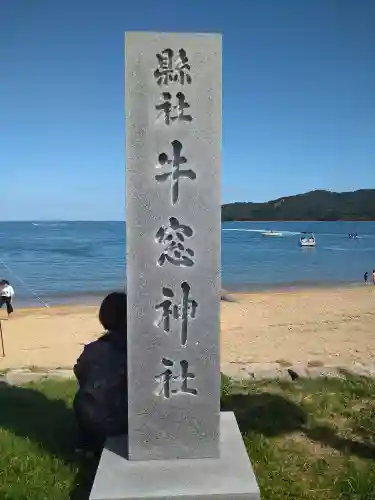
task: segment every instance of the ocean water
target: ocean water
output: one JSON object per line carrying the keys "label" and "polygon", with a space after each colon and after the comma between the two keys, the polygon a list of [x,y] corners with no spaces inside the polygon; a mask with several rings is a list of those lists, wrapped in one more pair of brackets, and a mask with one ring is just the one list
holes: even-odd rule
{"label": "ocean water", "polygon": [[[249,290],[272,287],[348,284],[362,284],[364,272],[375,268],[375,222],[234,222],[222,224],[222,286],[230,290]],[[107,292],[124,288],[125,278],[125,225],[120,222],[14,222],[10,223],[0,222],[0,277],[7,279],[13,284],[16,291],[15,305],[37,306],[43,301],[50,305],[75,301],[99,301]],[[301,231],[312,231],[317,235],[317,248],[299,248],[299,237]],[[260,234],[267,229],[282,231],[283,237],[266,238]],[[348,233],[356,232],[361,237],[357,240],[348,238]]]}

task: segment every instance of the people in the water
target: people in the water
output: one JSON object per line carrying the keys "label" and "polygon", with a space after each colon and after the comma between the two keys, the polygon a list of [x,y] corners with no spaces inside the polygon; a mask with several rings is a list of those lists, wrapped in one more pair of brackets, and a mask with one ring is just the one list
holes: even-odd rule
{"label": "people in the water", "polygon": [[12,300],[15,294],[13,287],[10,285],[9,281],[5,280],[1,280],[0,283],[0,309],[5,303],[7,311],[9,317],[14,311],[12,303]]}
{"label": "people in the water", "polygon": [[[366,271],[364,274],[364,280],[365,284],[368,284],[369,282],[369,273]],[[372,281],[375,286],[375,269],[373,269],[372,272]]]}
{"label": "people in the water", "polygon": [[349,233],[349,238],[352,239],[358,239],[358,233]]}

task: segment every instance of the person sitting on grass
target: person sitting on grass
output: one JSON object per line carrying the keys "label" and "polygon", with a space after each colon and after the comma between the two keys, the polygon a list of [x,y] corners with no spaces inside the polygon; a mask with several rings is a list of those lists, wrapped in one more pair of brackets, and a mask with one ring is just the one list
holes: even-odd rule
{"label": "person sitting on grass", "polygon": [[74,368],[74,372],[78,382],[79,388],[73,402],[73,407],[76,420],[80,433],[82,448],[97,453],[101,452],[106,438],[127,433],[128,424],[127,419],[128,404],[127,391],[127,309],[126,302],[127,298],[125,293],[115,292],[108,295],[102,302],[99,312],[99,320],[106,332],[97,340],[86,345]]}

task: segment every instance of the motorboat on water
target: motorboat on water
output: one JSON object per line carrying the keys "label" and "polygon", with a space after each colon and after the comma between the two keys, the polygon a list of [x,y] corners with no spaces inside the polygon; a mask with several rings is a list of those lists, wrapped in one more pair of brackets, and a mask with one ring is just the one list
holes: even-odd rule
{"label": "motorboat on water", "polygon": [[303,247],[315,247],[316,245],[316,241],[315,236],[312,232],[311,234],[307,233],[301,233],[304,235],[300,237],[300,246]]}
{"label": "motorboat on water", "polygon": [[263,235],[261,236],[281,237],[284,235],[280,232],[269,230],[266,231],[261,233]]}

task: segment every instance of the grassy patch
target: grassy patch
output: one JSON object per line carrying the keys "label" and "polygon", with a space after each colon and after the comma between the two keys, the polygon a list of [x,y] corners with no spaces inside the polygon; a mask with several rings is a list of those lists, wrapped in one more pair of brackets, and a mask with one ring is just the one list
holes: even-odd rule
{"label": "grassy patch", "polygon": [[371,380],[360,378],[345,380],[320,378],[315,380],[302,380],[294,382],[275,382],[249,383],[242,386],[233,386],[225,379],[226,392],[222,399],[223,408],[235,412],[262,491],[262,500],[302,499],[317,500],[369,500],[375,498],[375,401],[375,383]]}
{"label": "grassy patch", "polygon": [[[229,379],[223,377],[222,390],[222,409],[235,412],[261,488],[263,500],[373,500],[375,496],[375,425],[374,404],[375,381],[359,378],[347,380],[323,379],[288,382],[251,382],[241,385],[233,385]],[[82,459],[74,450],[77,436],[71,405],[76,388],[75,383],[67,381],[57,382],[46,381],[20,388],[3,386],[0,391],[0,499],[8,500],[87,500],[96,466],[95,460]]]}
{"label": "grassy patch", "polygon": [[5,500],[87,500],[92,478],[92,472],[95,468],[96,464],[85,461],[74,451],[77,440],[77,434],[71,405],[76,389],[76,384],[70,381],[60,382],[45,381],[38,384],[31,384],[21,387],[7,387],[3,385],[0,389],[0,499]]}

